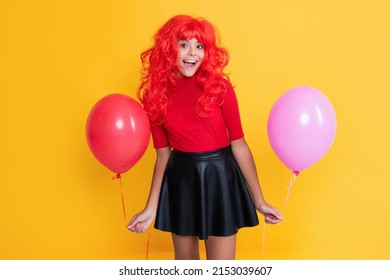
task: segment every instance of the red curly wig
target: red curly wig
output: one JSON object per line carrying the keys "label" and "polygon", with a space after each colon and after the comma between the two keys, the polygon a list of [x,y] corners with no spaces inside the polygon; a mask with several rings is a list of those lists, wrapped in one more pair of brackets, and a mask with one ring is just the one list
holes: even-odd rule
{"label": "red curly wig", "polygon": [[142,72],[141,82],[137,94],[152,124],[160,124],[164,122],[169,105],[169,99],[168,92],[175,89],[178,79],[179,68],[176,63],[178,52],[177,41],[195,38],[204,45],[205,53],[201,64],[196,74],[198,85],[202,88],[203,93],[199,100],[196,108],[199,115],[206,115],[213,110],[213,105],[222,103],[223,95],[226,91],[224,79],[228,79],[227,75],[223,71],[229,60],[229,54],[227,50],[217,45],[217,41],[216,30],[211,23],[204,19],[200,18],[196,18],[186,15],[177,15],[168,20],[157,32],[154,37],[154,45],[150,48],[141,54],[142,68]]}

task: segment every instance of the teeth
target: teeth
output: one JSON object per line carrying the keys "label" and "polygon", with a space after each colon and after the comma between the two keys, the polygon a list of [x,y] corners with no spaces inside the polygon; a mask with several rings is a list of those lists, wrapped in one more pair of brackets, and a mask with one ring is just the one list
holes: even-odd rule
{"label": "teeth", "polygon": [[195,64],[196,64],[197,61],[195,60],[184,60],[184,63]]}

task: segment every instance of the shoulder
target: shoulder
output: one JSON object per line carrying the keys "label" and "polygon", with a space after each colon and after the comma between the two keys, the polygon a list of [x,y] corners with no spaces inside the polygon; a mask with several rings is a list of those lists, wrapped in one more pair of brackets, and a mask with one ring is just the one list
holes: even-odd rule
{"label": "shoulder", "polygon": [[233,86],[231,82],[228,78],[222,78],[222,80],[226,87],[234,88],[233,87]]}
{"label": "shoulder", "polygon": [[235,86],[233,86],[232,82],[228,79],[227,78],[223,78],[222,81],[225,86],[226,92],[228,94],[235,94]]}
{"label": "shoulder", "polygon": [[225,86],[225,99],[228,98],[234,98],[235,100],[236,96],[235,89],[233,88],[235,88],[231,82],[231,81],[225,78],[224,77],[223,82]]}

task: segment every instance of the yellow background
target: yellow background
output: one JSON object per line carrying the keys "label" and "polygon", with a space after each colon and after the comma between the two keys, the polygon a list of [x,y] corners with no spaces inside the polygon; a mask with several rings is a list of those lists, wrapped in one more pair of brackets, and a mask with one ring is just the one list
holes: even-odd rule
{"label": "yellow background", "polygon": [[[267,259],[390,259],[390,206],[389,143],[390,35],[389,0],[338,1],[286,0],[220,1],[134,0],[86,1],[79,0],[57,1],[14,1],[0,0],[1,41],[0,106],[1,137],[0,142],[1,167],[0,188],[0,259],[144,259],[147,236],[132,234],[124,228],[119,182],[110,180],[113,174],[97,162],[88,148],[85,137],[85,123],[90,109],[103,96],[117,91],[134,97],[139,81],[140,63],[139,54],[150,45],[152,34],[171,16],[181,13],[205,17],[217,26],[221,34],[223,45],[230,50],[231,62],[228,68],[238,96],[245,133],[257,163],[263,190],[268,201],[282,210],[291,173],[274,154],[268,141],[266,126],[270,109],[279,96],[289,89],[301,85],[308,85],[317,88],[326,94],[335,108],[338,124],[336,138],[330,150],[321,160],[299,175],[293,186],[283,222],[266,228],[265,249]],[[127,213],[129,217],[143,208],[147,196],[155,153],[151,145],[136,167],[123,175]],[[254,228],[240,230],[238,241],[237,257],[241,259],[262,259],[262,225]],[[150,259],[172,258],[171,235],[151,229]]]}

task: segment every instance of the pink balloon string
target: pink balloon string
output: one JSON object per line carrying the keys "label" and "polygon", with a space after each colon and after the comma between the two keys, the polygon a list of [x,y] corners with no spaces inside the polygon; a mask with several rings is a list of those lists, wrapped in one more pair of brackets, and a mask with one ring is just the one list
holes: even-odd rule
{"label": "pink balloon string", "polygon": [[264,222],[262,230],[263,231],[262,234],[262,251],[264,261],[266,259],[265,248],[265,239],[266,227],[266,223]]}
{"label": "pink balloon string", "polygon": [[284,208],[284,216],[286,211],[286,210],[289,199],[290,194],[291,190],[292,187],[296,180],[297,175],[298,177],[299,172],[295,171],[293,171],[293,172],[290,179],[289,185],[287,187],[287,192]]}
{"label": "pink balloon string", "polygon": [[[287,193],[284,207],[284,211],[283,216],[285,216],[287,205],[288,203],[291,190],[292,187],[296,180],[296,178],[299,174],[299,171],[293,171],[292,175],[291,175],[289,184],[287,187]],[[262,233],[262,251],[264,261],[266,259],[265,248],[265,241],[266,227],[266,223],[263,224]]]}
{"label": "pink balloon string", "polygon": [[[122,209],[123,211],[124,223],[127,230],[127,219],[125,203],[124,193],[123,191],[122,178],[121,174],[117,174],[111,178],[114,180],[118,179],[120,184],[121,193]],[[148,230],[147,232],[148,236],[146,248],[146,254],[145,259],[148,260],[149,251],[150,241],[150,234]]]}

